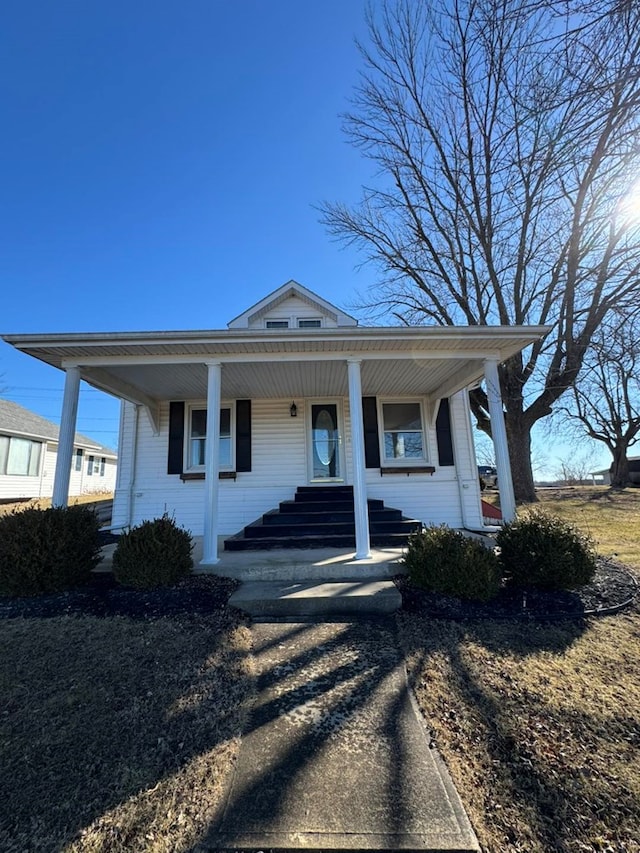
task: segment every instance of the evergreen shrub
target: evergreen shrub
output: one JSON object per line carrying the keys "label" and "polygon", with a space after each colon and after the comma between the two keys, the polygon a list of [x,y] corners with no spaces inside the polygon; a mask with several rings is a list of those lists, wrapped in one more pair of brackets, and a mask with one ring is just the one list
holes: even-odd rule
{"label": "evergreen shrub", "polygon": [[148,589],[163,586],[171,585],[189,574],[193,566],[192,554],[193,546],[190,533],[177,525],[173,519],[165,513],[162,517],[143,522],[120,536],[113,558],[113,569],[116,580],[121,584],[140,589]]}
{"label": "evergreen shrub", "polygon": [[410,579],[415,585],[428,590],[461,598],[485,601],[494,597],[501,588],[501,574],[499,562],[493,550],[487,547],[480,540],[467,536],[444,525],[433,526],[411,535],[404,561]]}
{"label": "evergreen shrub", "polygon": [[100,559],[99,523],[94,510],[82,505],[77,506],[19,510],[0,517],[0,594],[8,596],[30,596],[61,591],[87,583],[90,579],[92,569],[96,566]]}
{"label": "evergreen shrub", "polygon": [[533,511],[528,515],[504,526],[498,534],[497,539],[503,571],[509,583],[515,586],[532,586],[544,589],[573,589],[587,583],[593,578],[596,568],[596,558],[594,544],[590,538],[570,523],[539,511]]}

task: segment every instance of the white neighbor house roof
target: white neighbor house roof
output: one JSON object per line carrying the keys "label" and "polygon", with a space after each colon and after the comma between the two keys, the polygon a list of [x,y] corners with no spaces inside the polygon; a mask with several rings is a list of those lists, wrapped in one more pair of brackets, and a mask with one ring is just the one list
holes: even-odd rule
{"label": "white neighbor house roof", "polygon": [[[59,436],[59,426],[45,418],[11,401],[0,399],[0,434],[27,438],[57,443]],[[116,452],[77,432],[74,439],[74,446],[89,450],[106,457],[117,458]]]}
{"label": "white neighbor house roof", "polygon": [[[222,399],[346,396],[348,392],[346,361],[351,358],[360,359],[363,395],[423,395],[437,400],[483,380],[486,359],[503,361],[537,340],[549,330],[544,326],[404,327],[361,327],[354,319],[295,282],[289,282],[233,320],[225,330],[3,335],[4,340],[18,349],[56,368],[79,366],[82,378],[93,386],[146,407],[154,424],[158,424],[158,407],[162,400],[207,399],[207,362],[222,361]],[[287,299],[299,307],[312,303],[312,309],[327,323],[319,328],[268,328],[251,326],[252,319],[283,311]]]}

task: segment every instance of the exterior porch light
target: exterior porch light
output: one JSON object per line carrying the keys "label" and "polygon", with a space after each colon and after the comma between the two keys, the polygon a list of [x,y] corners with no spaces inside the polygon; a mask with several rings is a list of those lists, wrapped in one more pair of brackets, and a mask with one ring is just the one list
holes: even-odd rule
{"label": "exterior porch light", "polygon": [[297,415],[297,407],[295,403],[296,402],[292,402],[289,409],[290,415],[292,417],[296,417]]}

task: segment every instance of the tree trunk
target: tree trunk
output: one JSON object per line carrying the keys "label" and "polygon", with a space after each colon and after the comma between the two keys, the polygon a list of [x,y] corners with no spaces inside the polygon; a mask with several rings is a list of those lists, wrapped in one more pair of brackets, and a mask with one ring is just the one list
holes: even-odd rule
{"label": "tree trunk", "polygon": [[629,482],[629,470],[626,445],[613,447],[613,461],[611,467],[611,488],[625,488]]}
{"label": "tree trunk", "polygon": [[535,490],[531,460],[531,425],[524,420],[520,414],[505,412],[505,421],[515,498],[517,503],[530,503],[538,500]]}

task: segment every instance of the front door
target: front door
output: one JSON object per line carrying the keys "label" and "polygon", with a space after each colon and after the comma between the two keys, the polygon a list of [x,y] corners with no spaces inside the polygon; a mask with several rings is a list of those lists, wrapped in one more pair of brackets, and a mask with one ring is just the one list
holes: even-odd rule
{"label": "front door", "polygon": [[310,477],[311,481],[336,480],[342,479],[341,446],[338,417],[338,407],[336,403],[312,403],[311,407],[310,428]]}

